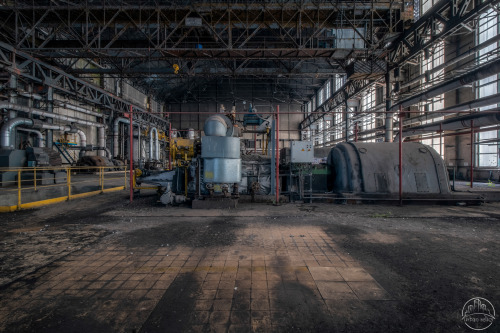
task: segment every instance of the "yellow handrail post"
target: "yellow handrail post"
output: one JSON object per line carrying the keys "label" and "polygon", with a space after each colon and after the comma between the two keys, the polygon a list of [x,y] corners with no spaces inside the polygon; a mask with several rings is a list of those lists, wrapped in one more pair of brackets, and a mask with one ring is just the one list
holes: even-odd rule
{"label": "yellow handrail post", "polygon": [[71,172],[70,168],[67,168],[67,183],[68,191],[67,200],[71,200]]}
{"label": "yellow handrail post", "polygon": [[101,188],[101,193],[103,193],[104,189],[104,171],[103,167],[100,168],[100,172]]}
{"label": "yellow handrail post", "polygon": [[18,169],[18,195],[17,210],[21,210],[21,171],[22,170]]}
{"label": "yellow handrail post", "polygon": [[34,167],[34,190],[36,193],[37,189],[37,180],[36,167]]}

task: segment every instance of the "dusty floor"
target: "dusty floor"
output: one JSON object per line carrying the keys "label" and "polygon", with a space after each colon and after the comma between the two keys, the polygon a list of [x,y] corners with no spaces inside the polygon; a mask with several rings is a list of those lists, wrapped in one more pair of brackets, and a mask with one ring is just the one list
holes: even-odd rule
{"label": "dusty floor", "polygon": [[[188,208],[166,208],[157,204],[154,196],[143,196],[129,206],[124,193],[113,193],[39,209],[0,215],[0,331],[11,332],[293,332],[473,332],[461,322],[462,306],[472,297],[485,297],[500,311],[500,203],[473,207],[441,206],[406,206],[307,204],[274,206],[262,204],[241,204],[237,210],[192,210]],[[500,332],[498,317],[486,332]]]}

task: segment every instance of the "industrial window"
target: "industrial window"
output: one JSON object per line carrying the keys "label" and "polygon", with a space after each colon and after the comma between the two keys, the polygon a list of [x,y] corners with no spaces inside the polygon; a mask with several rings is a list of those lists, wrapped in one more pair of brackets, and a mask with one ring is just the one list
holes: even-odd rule
{"label": "industrial window", "polygon": [[335,110],[334,117],[334,126],[335,124],[334,133],[334,140],[337,140],[341,138],[342,134],[342,112],[343,112],[342,108],[339,108]]}
{"label": "industrial window", "polygon": [[318,93],[318,106],[322,105],[323,103],[323,88],[319,90]]}
{"label": "industrial window", "polygon": [[331,97],[331,84],[330,80],[328,80],[325,87],[325,99],[327,99]]}
{"label": "industrial window", "polygon": [[345,80],[345,76],[341,75],[336,75],[335,80],[335,91],[339,90],[342,85],[344,84]]}
{"label": "industrial window", "polygon": [[[422,55],[421,70],[422,73],[427,73],[426,77],[422,80],[421,84],[423,89],[437,84],[443,81],[444,69],[433,71],[434,68],[443,64],[444,62],[444,43],[440,42],[435,45],[433,49],[430,49]],[[442,94],[437,96],[419,104],[419,110],[421,114],[427,115],[426,120],[422,120],[422,124],[426,124],[443,120],[444,116],[434,117],[433,113],[444,108],[444,95]],[[432,147],[443,157],[444,152],[444,141],[441,136],[436,135],[436,131],[431,133],[426,133],[421,136],[421,142]]]}
{"label": "industrial window", "polygon": [[[325,120],[323,136],[324,138],[324,144],[325,146],[331,139],[330,134],[332,122],[331,120]],[[330,117],[329,115],[328,117]]]}
{"label": "industrial window", "polygon": [[[476,165],[480,167],[498,167],[500,158],[499,151],[499,130],[495,129],[487,130],[495,126],[481,127],[481,129],[486,131],[477,133],[475,140],[477,144],[476,147]],[[483,43],[491,38],[496,36],[499,32],[499,17],[497,12],[491,9],[480,16],[478,27],[477,44]],[[500,92],[499,85],[499,75],[495,74],[487,78],[478,81],[476,87],[476,93],[479,98],[495,94]],[[478,62],[481,63],[489,61],[494,58],[498,57],[498,41],[489,46],[478,51]],[[497,105],[491,105],[491,106],[480,108],[480,111],[482,111],[497,107]]]}
{"label": "industrial window", "polygon": [[432,6],[436,4],[439,0],[420,0],[422,7],[421,6],[422,10],[421,11],[422,15],[429,10]]}
{"label": "industrial window", "polygon": [[306,111],[307,115],[310,115],[312,111],[311,108],[312,110],[312,102],[310,102],[306,104]]}
{"label": "industrial window", "polygon": [[[373,114],[376,100],[376,87],[370,87],[364,94],[361,99],[361,109],[362,113],[366,113],[366,115],[359,119],[358,131],[364,131],[374,129],[376,120],[374,113]],[[373,138],[372,140],[362,140],[368,142],[373,142]],[[366,136],[371,136],[374,134],[369,134]]]}
{"label": "industrial window", "polygon": [[321,120],[320,119],[317,123],[318,128],[317,133],[317,145],[321,147],[323,144],[323,121]]}

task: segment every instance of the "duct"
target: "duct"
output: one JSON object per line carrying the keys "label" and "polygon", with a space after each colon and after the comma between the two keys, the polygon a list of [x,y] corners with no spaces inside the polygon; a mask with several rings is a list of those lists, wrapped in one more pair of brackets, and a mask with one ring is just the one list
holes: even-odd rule
{"label": "duct", "polygon": [[239,136],[239,132],[233,125],[231,121],[227,116],[219,114],[220,115],[213,115],[208,118],[205,122],[204,127],[204,132],[206,136],[222,136],[235,137]]}
{"label": "duct", "polygon": [[18,131],[22,131],[27,132],[34,133],[37,135],[38,139],[38,146],[39,148],[43,148],[44,146],[43,136],[41,132],[37,130],[33,129],[23,128],[17,128]]}
{"label": "duct", "polygon": [[80,144],[81,146],[85,147],[87,146],[87,142],[85,133],[80,129],[77,129],[76,133],[80,136]]}
{"label": "duct", "polygon": [[[159,159],[159,140],[158,133],[157,129],[153,127],[150,131],[149,153],[149,159],[158,161]],[[154,131],[156,135],[155,148],[155,153],[153,157],[153,131]]]}
{"label": "duct", "polygon": [[[104,127],[100,127],[99,129],[98,127],[98,146],[103,147],[105,147],[105,129]],[[99,156],[103,156],[104,155],[102,150],[99,150],[98,153]],[[111,158],[111,154],[110,154],[107,156]],[[108,153],[107,151],[106,153]]]}
{"label": "duct", "polygon": [[483,79],[500,72],[500,58],[490,63],[481,66],[472,72],[456,77],[451,80],[438,85],[407,99],[398,102],[391,107],[391,111],[397,110],[400,106],[404,108],[415,104],[419,102],[427,100],[470,83]]}
{"label": "duct", "polygon": [[394,113],[390,112],[387,112],[386,114],[385,125],[385,142],[393,142],[393,125],[394,127],[393,121],[393,117]]}
{"label": "duct", "polygon": [[[80,129],[65,125],[55,125],[43,123],[38,122],[31,119],[23,118],[14,118],[5,123],[2,127],[0,131],[1,139],[1,148],[13,149],[13,146],[10,139],[11,138],[11,134],[17,126],[24,125],[32,127],[53,130],[58,130],[60,131],[77,133],[80,137],[80,145],[85,146],[87,142],[85,133]],[[42,139],[40,131],[24,129],[26,131],[32,131],[36,133],[40,133],[38,136]]]}
{"label": "duct", "polygon": [[[500,124],[500,113],[481,113],[479,112],[474,114],[441,121],[419,126],[412,127],[404,130],[403,134],[406,138],[406,136],[410,136],[422,134],[423,130],[430,132],[442,130],[458,130],[464,128],[470,128],[472,125],[472,119],[474,122],[474,127],[478,127],[496,125]],[[399,133],[396,137],[396,140],[399,141]]]}
{"label": "duct", "polygon": [[[119,134],[119,123],[130,124],[130,123],[129,119],[119,117],[114,120],[113,127],[113,153],[116,158],[118,156],[119,144],[118,140]],[[140,130],[141,126],[135,121],[133,121],[138,127],[140,132]]]}
{"label": "duct", "polygon": [[106,125],[101,123],[84,120],[64,115],[56,114],[51,112],[47,112],[39,109],[29,107],[7,102],[0,102],[0,109],[4,109],[13,110],[24,112],[45,117],[50,118],[66,121],[70,123],[76,123],[82,125],[100,127],[106,127]]}
{"label": "duct", "polygon": [[6,122],[2,127],[0,131],[1,147],[3,148],[10,149],[14,149],[13,144],[11,141],[11,134],[16,127],[21,125],[32,126],[33,124],[33,120],[24,118],[13,118]]}

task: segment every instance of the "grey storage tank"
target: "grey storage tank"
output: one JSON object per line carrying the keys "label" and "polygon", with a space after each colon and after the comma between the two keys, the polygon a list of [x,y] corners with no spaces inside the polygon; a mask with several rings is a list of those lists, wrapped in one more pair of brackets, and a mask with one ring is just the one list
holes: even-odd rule
{"label": "grey storage tank", "polygon": [[240,137],[232,137],[238,133],[234,128],[229,118],[223,115],[215,115],[208,118],[204,125],[205,136],[201,138],[201,156],[203,159],[204,172],[203,173],[205,183],[215,183],[220,184],[239,183],[241,179]]}
{"label": "grey storage tank", "polygon": [[[330,152],[328,159],[331,176],[329,183],[330,190],[337,193],[358,193],[399,194],[399,143],[354,143],[350,142],[337,144]],[[402,175],[403,193],[408,194],[450,194],[449,178],[442,158],[434,149],[420,143],[404,143],[403,147],[402,164]]]}

